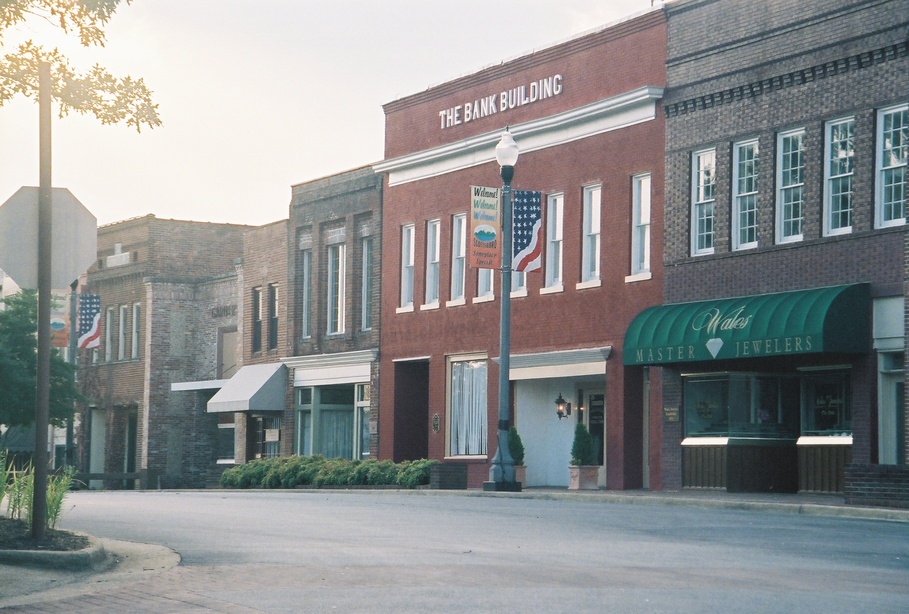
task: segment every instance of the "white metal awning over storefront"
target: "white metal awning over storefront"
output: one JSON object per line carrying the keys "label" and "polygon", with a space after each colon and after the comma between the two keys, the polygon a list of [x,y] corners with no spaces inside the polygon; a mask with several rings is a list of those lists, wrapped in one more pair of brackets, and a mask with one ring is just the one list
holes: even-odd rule
{"label": "white metal awning over storefront", "polygon": [[272,364],[250,365],[241,367],[208,402],[207,411],[211,413],[220,412],[270,411],[280,411],[284,410],[287,381],[287,369],[281,362]]}

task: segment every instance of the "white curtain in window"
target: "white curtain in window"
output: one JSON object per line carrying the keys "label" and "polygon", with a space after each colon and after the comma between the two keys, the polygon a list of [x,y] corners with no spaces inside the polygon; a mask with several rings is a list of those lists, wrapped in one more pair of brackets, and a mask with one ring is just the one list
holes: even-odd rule
{"label": "white curtain in window", "polygon": [[323,410],[320,414],[320,425],[322,448],[322,454],[328,458],[336,458],[353,459],[353,421],[354,415],[352,410]]}
{"label": "white curtain in window", "polygon": [[463,361],[452,363],[451,370],[451,455],[485,455],[487,451],[487,369],[485,361]]}

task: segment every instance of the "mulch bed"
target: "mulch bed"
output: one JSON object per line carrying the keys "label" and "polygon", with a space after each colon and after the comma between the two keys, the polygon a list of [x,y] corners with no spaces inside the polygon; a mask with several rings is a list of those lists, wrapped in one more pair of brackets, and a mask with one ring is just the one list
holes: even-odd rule
{"label": "mulch bed", "polygon": [[69,551],[80,550],[89,546],[89,540],[85,536],[72,533],[67,531],[46,529],[44,539],[39,541],[33,539],[26,521],[0,517],[0,550],[28,550]]}

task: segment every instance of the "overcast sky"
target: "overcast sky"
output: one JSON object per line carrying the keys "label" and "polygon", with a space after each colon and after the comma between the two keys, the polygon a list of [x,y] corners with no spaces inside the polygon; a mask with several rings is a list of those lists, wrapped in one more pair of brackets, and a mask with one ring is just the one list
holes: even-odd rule
{"label": "overcast sky", "polygon": [[[383,104],[650,9],[651,0],[260,0],[135,0],[119,9],[107,29],[107,47],[86,50],[54,36],[46,25],[35,24],[16,35],[66,47],[79,70],[98,63],[118,76],[142,77],[155,94],[164,126],[138,133],[124,125],[104,126],[90,116],[70,115],[53,121],[53,185],[69,188],[96,217],[101,225],[151,213],[157,217],[259,225],[287,218],[291,185],[376,162],[383,156],[384,125]],[[0,203],[23,185],[38,185],[38,105],[21,97],[0,108]]]}

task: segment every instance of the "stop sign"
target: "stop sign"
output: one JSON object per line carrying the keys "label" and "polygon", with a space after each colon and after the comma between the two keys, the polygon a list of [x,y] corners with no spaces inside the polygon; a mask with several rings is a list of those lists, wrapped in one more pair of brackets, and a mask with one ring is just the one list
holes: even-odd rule
{"label": "stop sign", "polygon": [[[91,266],[97,255],[97,222],[95,217],[67,188],[52,188],[52,233],[51,288],[66,288]],[[38,288],[38,187],[22,187],[0,207],[0,268],[22,288]]]}

